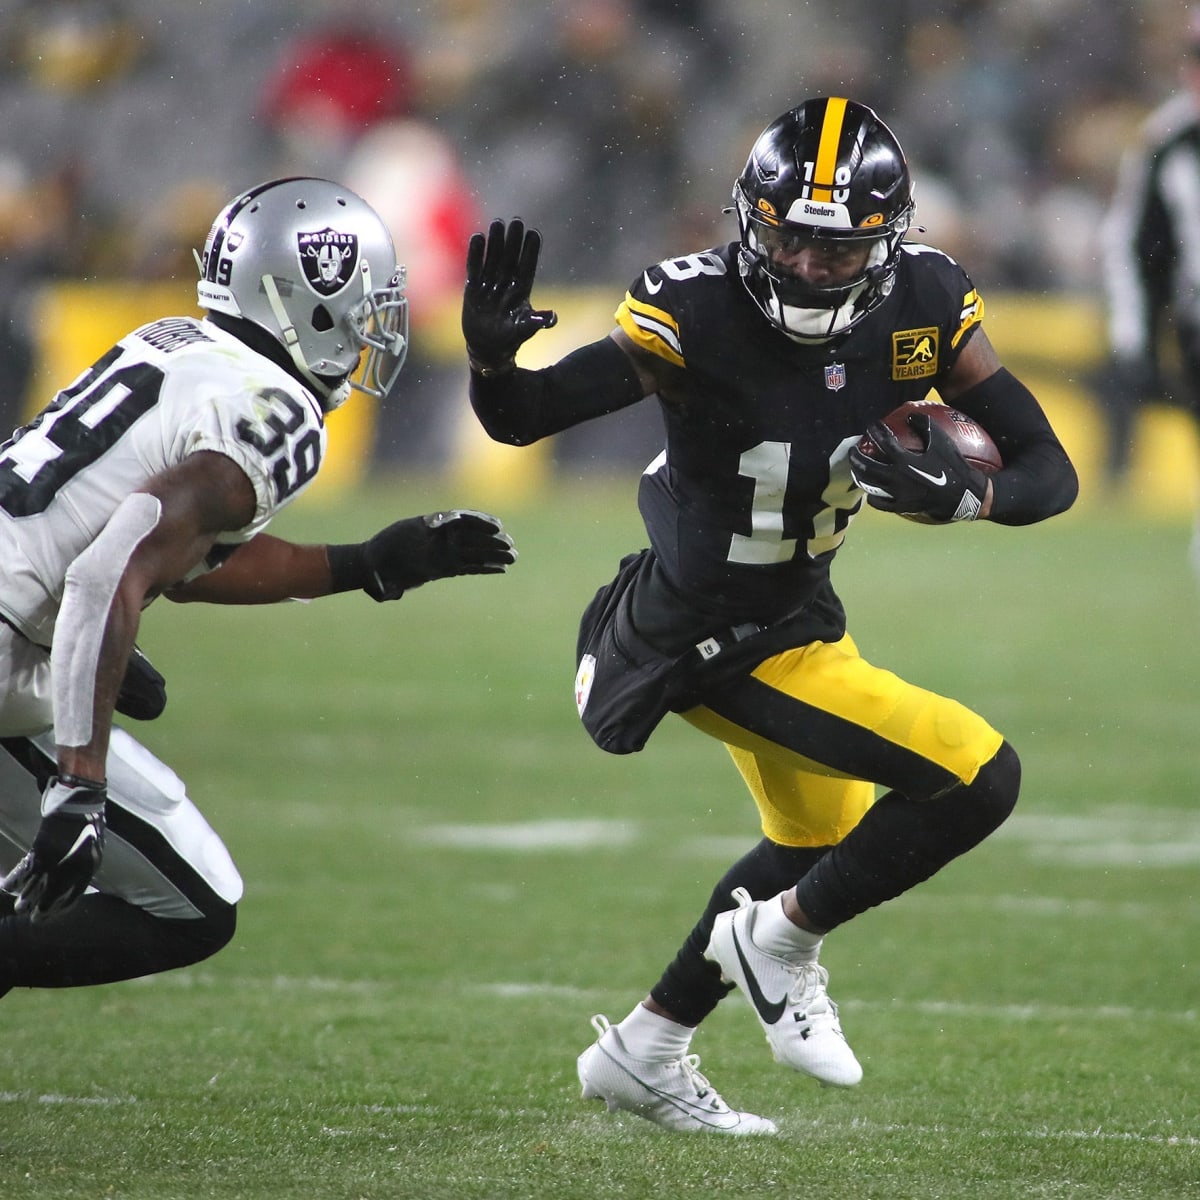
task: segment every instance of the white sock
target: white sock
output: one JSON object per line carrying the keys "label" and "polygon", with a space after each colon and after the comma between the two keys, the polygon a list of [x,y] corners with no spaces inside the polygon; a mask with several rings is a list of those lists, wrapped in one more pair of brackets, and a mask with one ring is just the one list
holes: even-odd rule
{"label": "white sock", "polygon": [[671,1061],[681,1058],[687,1052],[696,1028],[683,1025],[653,1012],[640,1003],[616,1027],[623,1043],[633,1057],[646,1060]]}
{"label": "white sock", "polygon": [[815,962],[822,942],[822,936],[801,928],[792,922],[783,911],[783,893],[764,903],[756,914],[753,930],[753,941],[757,947],[767,953],[783,959]]}

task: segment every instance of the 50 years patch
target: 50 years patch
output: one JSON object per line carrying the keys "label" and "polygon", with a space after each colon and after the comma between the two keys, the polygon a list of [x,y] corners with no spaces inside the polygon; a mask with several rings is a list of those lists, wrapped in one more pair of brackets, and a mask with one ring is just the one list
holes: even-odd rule
{"label": "50 years patch", "polygon": [[892,381],[902,381],[928,377],[937,374],[939,361],[939,330],[936,326],[892,332]]}

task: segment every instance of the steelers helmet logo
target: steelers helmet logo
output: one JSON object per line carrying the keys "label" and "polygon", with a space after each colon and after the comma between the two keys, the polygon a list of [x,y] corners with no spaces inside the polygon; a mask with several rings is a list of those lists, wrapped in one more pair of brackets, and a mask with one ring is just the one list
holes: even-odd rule
{"label": "steelers helmet logo", "polygon": [[348,284],[353,275],[359,259],[358,235],[338,232],[329,227],[319,231],[302,232],[297,235],[299,258],[306,279],[315,292],[323,296],[333,296]]}

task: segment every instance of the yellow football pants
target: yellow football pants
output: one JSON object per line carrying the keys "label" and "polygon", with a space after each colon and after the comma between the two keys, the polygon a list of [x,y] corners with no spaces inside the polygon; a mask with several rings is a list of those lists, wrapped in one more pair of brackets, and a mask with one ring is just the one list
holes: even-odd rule
{"label": "yellow football pants", "polygon": [[1003,736],[963,704],[913,685],[862,658],[849,634],[836,643],[819,642],[786,650],[764,661],[750,674],[720,685],[703,704],[680,714],[692,725],[725,744],[758,805],[764,835],[786,846],[831,846],[844,838],[873,803],[876,784],[917,797],[934,795],[960,782],[968,785],[1002,745]]}

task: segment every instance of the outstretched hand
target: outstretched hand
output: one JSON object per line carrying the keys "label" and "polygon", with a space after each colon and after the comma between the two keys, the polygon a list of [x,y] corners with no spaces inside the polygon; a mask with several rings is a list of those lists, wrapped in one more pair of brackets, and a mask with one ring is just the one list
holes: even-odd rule
{"label": "outstretched hand", "polygon": [[479,233],[473,234],[468,245],[467,273],[462,312],[462,328],[472,366],[483,371],[502,370],[512,366],[518,348],[540,330],[557,324],[557,314],[551,310],[534,310],[530,299],[541,246],[541,237],[537,230],[526,230],[522,219],[515,218],[506,225],[502,220],[493,220],[486,235]]}
{"label": "outstretched hand", "polygon": [[518,558],[512,538],[505,532],[499,519],[489,514],[470,509],[455,509],[398,520],[360,544],[328,546],[333,593],[360,588],[378,602],[400,599],[404,592],[430,581],[466,574],[496,574],[505,572]]}

